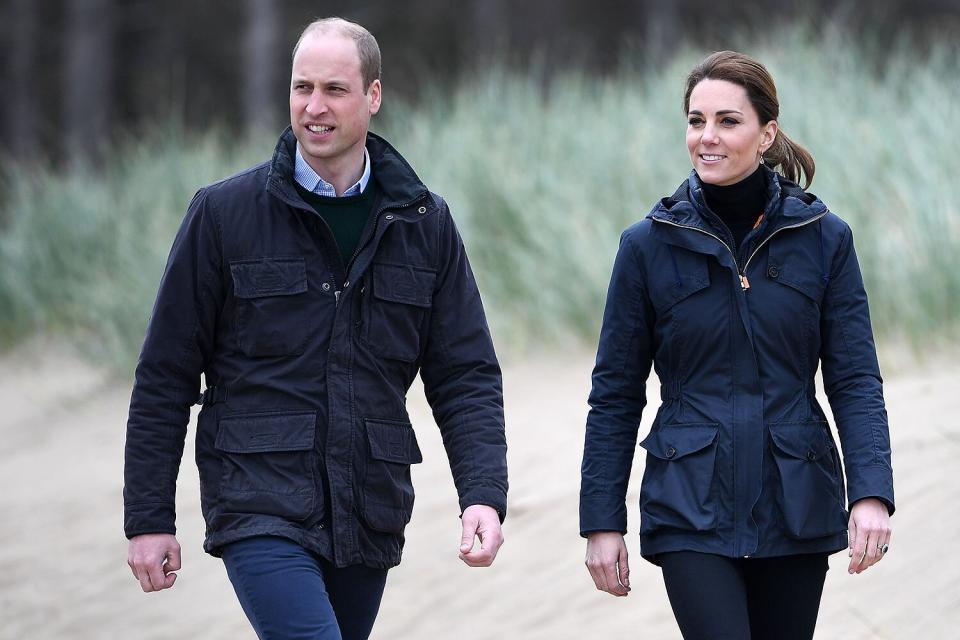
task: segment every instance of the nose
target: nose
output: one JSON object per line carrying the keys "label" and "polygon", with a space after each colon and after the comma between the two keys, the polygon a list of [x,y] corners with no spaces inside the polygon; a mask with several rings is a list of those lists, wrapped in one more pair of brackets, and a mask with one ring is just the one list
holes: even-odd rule
{"label": "nose", "polygon": [[327,109],[322,91],[317,90],[312,92],[311,96],[307,103],[306,108],[307,113],[313,116],[318,115],[322,115]]}
{"label": "nose", "polygon": [[719,138],[717,130],[710,124],[705,124],[701,137],[701,141],[705,144],[715,144],[719,143]]}

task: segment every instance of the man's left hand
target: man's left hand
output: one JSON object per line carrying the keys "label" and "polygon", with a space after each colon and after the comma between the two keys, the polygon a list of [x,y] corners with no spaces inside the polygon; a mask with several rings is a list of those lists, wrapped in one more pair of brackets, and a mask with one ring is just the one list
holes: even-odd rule
{"label": "man's left hand", "polygon": [[[494,508],[486,505],[472,505],[463,512],[462,519],[463,532],[459,551],[459,558],[467,565],[473,567],[486,567],[492,564],[499,549],[503,542],[503,538],[499,516]],[[475,538],[479,538],[480,546],[475,549]]]}

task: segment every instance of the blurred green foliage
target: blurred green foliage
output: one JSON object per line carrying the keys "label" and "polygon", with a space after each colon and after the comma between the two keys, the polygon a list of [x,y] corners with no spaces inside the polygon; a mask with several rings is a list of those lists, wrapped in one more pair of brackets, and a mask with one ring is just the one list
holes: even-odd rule
{"label": "blurred green foliage", "polygon": [[[609,273],[622,229],[647,214],[658,198],[670,194],[688,173],[681,99],[686,72],[705,52],[679,47],[670,64],[653,69],[631,64],[629,52],[620,71],[601,78],[574,71],[546,76],[534,68],[519,72],[498,64],[462,79],[454,89],[421,97],[416,106],[392,101],[387,87],[385,108],[374,124],[410,161],[430,187],[447,198],[465,240],[500,349],[561,346],[575,340],[588,345],[596,340]],[[919,346],[960,335],[960,182],[956,181],[955,123],[960,115],[960,61],[956,44],[931,45],[925,54],[886,52],[882,66],[865,48],[849,46],[842,38],[797,30],[745,45],[742,50],[763,60],[777,80],[781,106],[780,127],[814,154],[818,169],[811,189],[852,226],[878,332],[885,336],[906,337]],[[217,131],[198,137],[171,125],[120,145],[106,169],[94,175],[77,168],[65,174],[37,168],[11,167],[3,174],[8,196],[0,216],[0,339],[8,346],[38,331],[65,334],[99,359],[128,371],[137,354],[168,248],[191,195],[199,187],[269,157],[275,141],[271,134],[238,140]]]}

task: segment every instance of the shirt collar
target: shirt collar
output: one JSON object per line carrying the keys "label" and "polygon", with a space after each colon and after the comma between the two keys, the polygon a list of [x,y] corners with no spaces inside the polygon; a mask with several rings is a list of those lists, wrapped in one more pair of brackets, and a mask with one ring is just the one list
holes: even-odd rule
{"label": "shirt collar", "polygon": [[[302,156],[299,144],[296,144],[294,179],[302,188],[319,195],[329,197],[336,197],[335,188],[316,173]],[[353,185],[343,192],[340,197],[358,195],[367,187],[371,174],[371,165],[368,151],[364,147],[364,170],[359,180]]]}

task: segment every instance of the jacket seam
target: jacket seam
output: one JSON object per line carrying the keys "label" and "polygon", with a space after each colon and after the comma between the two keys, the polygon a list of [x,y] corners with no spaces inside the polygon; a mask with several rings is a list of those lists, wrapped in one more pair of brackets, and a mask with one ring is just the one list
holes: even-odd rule
{"label": "jacket seam", "polygon": [[641,256],[639,256],[630,236],[626,236],[625,241],[638,267],[639,273],[639,282],[641,283],[642,291],[634,293],[634,304],[631,305],[634,310],[631,320],[631,332],[628,340],[618,368],[618,375],[624,375],[627,369],[628,355],[633,349],[636,342],[639,331],[640,323],[645,312],[647,306],[644,299],[647,294],[647,274]]}

